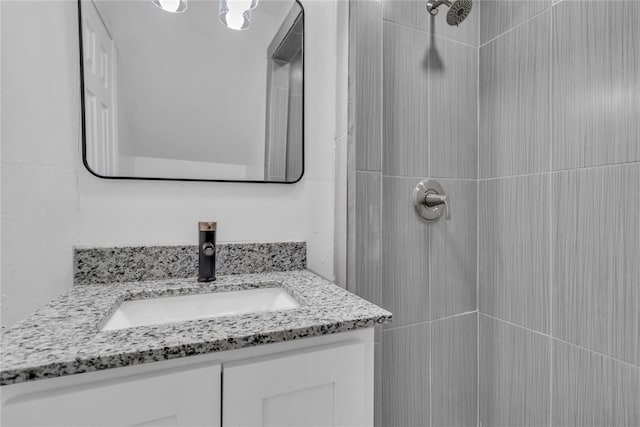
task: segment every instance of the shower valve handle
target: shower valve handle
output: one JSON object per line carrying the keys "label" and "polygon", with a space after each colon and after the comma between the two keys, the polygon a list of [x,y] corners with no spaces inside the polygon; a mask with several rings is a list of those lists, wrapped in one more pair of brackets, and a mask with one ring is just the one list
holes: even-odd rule
{"label": "shower valve handle", "polygon": [[451,220],[451,214],[448,202],[447,201],[447,196],[445,195],[438,194],[434,192],[431,192],[425,195],[425,205],[428,207],[435,207],[440,205],[444,205],[445,213],[445,220]]}
{"label": "shower valve handle", "polygon": [[449,204],[450,201],[443,188],[437,181],[430,179],[426,179],[417,184],[413,193],[413,203],[417,214],[423,219],[430,221],[438,220],[442,215],[448,220],[452,219]]}

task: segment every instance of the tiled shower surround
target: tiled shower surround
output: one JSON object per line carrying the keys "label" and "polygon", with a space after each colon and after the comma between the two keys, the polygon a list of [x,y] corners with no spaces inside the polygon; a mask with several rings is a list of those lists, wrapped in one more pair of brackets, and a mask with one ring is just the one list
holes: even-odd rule
{"label": "tiled shower surround", "polygon": [[[471,16],[457,28],[446,25],[443,11],[435,19],[426,14],[426,1],[350,0],[350,110],[349,243],[348,281],[350,289],[393,312],[395,320],[376,335],[376,426],[640,426],[640,1],[475,1]],[[451,199],[452,220],[427,223],[415,215],[411,197],[414,186],[424,178],[438,179]]]}

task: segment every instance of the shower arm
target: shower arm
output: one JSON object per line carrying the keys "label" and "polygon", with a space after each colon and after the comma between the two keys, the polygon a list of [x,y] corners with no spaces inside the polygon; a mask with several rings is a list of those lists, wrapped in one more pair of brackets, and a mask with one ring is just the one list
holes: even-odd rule
{"label": "shower arm", "polygon": [[452,5],[452,2],[447,0],[429,0],[427,3],[427,9],[430,14],[434,16],[438,14],[438,7],[444,4],[449,7]]}

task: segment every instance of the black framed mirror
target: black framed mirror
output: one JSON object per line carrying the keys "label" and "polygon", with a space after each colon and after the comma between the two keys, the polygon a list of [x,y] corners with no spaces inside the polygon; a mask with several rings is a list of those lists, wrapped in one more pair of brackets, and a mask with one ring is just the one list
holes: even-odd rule
{"label": "black framed mirror", "polygon": [[304,171],[304,10],[297,0],[78,0],[82,106],[83,162],[91,173],[101,178],[200,181],[295,183],[302,178]]}

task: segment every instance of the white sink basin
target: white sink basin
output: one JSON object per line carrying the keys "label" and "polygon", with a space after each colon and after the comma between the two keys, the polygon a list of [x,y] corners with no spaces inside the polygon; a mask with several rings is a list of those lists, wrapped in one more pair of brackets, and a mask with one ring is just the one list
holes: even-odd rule
{"label": "white sink basin", "polygon": [[284,310],[300,307],[298,303],[282,288],[261,288],[255,289],[190,295],[165,297],[125,301],[117,309],[101,330],[113,330],[141,326],[235,315],[251,313]]}

